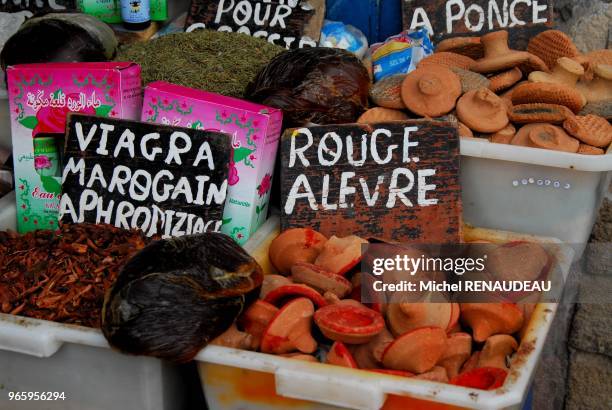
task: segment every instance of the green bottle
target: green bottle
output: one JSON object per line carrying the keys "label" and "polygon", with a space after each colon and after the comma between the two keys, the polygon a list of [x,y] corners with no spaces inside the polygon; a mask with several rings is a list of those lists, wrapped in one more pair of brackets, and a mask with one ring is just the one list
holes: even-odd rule
{"label": "green bottle", "polygon": [[57,177],[61,176],[60,169],[60,157],[56,138],[49,134],[39,134],[33,138],[34,152],[34,165],[36,173],[42,177]]}

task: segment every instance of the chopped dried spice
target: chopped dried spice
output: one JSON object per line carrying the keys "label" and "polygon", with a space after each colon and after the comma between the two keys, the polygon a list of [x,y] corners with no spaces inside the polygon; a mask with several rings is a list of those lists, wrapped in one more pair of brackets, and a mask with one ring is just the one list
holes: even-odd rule
{"label": "chopped dried spice", "polygon": [[59,231],[42,230],[28,233],[22,236],[11,232],[0,232],[0,312],[65,323],[76,324],[96,328],[100,327],[101,310],[106,290],[112,286],[121,268],[131,256],[144,247],[150,240],[138,231],[127,231],[108,225],[78,224],[71,225],[62,225]]}
{"label": "chopped dried spice", "polygon": [[281,47],[271,44],[264,40],[239,33],[218,32],[213,30],[197,30],[190,33],[178,33],[166,35],[150,41],[131,44],[121,48],[115,61],[132,61],[141,65],[143,85],[156,81],[165,81],[237,98],[242,98],[247,84],[254,79],[260,70],[275,56],[285,50]]}

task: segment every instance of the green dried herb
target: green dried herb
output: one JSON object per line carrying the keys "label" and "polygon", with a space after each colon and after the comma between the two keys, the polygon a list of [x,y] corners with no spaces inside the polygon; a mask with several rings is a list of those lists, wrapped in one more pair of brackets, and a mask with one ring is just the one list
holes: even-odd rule
{"label": "green dried herb", "polygon": [[196,88],[224,95],[242,98],[247,85],[270,60],[285,49],[260,39],[237,33],[230,33],[207,30],[199,30],[189,33],[179,33],[166,35],[148,42],[143,42],[127,45],[120,49],[115,61],[132,61],[142,65],[142,80],[144,85],[154,81],[166,81],[184,86]]}

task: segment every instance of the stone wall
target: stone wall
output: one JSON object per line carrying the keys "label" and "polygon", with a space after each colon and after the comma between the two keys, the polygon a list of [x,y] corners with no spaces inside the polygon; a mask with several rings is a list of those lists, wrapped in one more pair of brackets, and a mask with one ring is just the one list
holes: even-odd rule
{"label": "stone wall", "polygon": [[583,52],[612,47],[609,39],[612,34],[611,28],[612,16],[612,0],[555,0],[554,4],[556,12],[556,23],[558,28],[571,36],[579,49]]}

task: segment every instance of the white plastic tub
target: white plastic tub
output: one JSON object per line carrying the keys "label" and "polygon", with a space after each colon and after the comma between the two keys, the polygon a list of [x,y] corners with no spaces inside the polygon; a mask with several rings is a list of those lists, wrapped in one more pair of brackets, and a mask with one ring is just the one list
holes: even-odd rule
{"label": "white plastic tub", "polygon": [[[99,330],[4,314],[0,314],[0,409],[5,410],[168,410],[182,409],[185,397],[178,368],[153,358],[123,355],[112,350]],[[15,200],[13,192],[0,200],[0,230],[15,229]],[[8,392],[64,392],[66,399],[57,401],[9,401]]]}
{"label": "white plastic tub", "polygon": [[[551,303],[541,303],[537,305],[504,387],[495,391],[486,391],[386,375],[317,363],[309,363],[266,354],[215,346],[209,346],[198,355],[200,376],[206,399],[210,410],[228,410],[251,409],[264,410],[296,408],[317,410],[338,408],[361,409],[416,409],[455,410],[468,408],[485,409],[520,409],[525,399],[550,326],[558,305]],[[497,242],[505,242],[515,240],[529,240],[547,243],[556,248],[557,268],[564,277],[568,275],[573,253],[568,247],[557,247],[558,240],[484,229],[466,229],[465,235],[469,235],[471,240],[479,238]],[[272,217],[244,246],[258,261],[266,273],[274,272],[267,256],[268,245],[279,232],[279,217]]]}
{"label": "white plastic tub", "polygon": [[574,246],[576,258],[580,258],[586,245],[603,199],[607,193],[612,169],[612,154],[597,156],[582,155],[546,150],[491,143],[474,139],[461,139],[461,177],[464,221],[476,226],[553,237]]}

